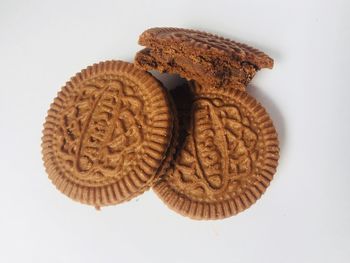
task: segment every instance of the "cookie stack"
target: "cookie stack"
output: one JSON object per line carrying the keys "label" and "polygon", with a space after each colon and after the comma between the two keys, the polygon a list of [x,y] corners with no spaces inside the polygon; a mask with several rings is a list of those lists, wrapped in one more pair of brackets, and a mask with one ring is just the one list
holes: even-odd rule
{"label": "cookie stack", "polygon": [[[139,43],[146,47],[136,54],[134,64],[121,61],[107,61],[92,65],[74,76],[60,91],[49,109],[44,126],[42,141],[42,151],[45,168],[50,179],[59,190],[72,199],[96,207],[118,204],[136,197],[151,187],[168,207],[183,215],[196,219],[219,219],[234,215],[251,206],[264,193],[275,173],[279,155],[277,133],[269,116],[261,104],[245,91],[248,83],[260,68],[272,68],[273,60],[263,53],[246,45],[203,32],[176,28],[153,28],[145,31],[140,37]],[[185,84],[169,92],[146,70],[175,73],[189,81]]]}

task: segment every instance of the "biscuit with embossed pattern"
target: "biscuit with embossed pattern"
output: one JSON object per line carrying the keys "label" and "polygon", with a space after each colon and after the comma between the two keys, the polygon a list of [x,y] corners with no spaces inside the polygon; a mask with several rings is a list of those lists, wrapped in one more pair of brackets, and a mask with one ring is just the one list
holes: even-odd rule
{"label": "biscuit with embossed pattern", "polygon": [[[185,132],[180,126],[180,138],[182,133],[185,137],[183,141],[179,143],[176,155],[167,173],[153,188],[156,193],[165,203],[169,207],[179,213],[194,219],[218,219],[232,216],[248,208],[259,199],[269,185],[275,173],[279,157],[279,145],[276,131],[270,118],[266,111],[259,102],[245,92],[230,88],[220,89],[211,89],[195,84],[193,88],[193,99],[190,106],[184,109],[184,104],[178,105],[178,115],[182,116],[181,111],[192,112]],[[176,96],[182,96],[181,93],[173,93]],[[181,99],[174,98],[175,102],[181,101]]]}
{"label": "biscuit with embossed pattern", "polygon": [[169,150],[168,148],[172,138],[173,122],[173,117],[170,107],[167,92],[155,78],[148,73],[137,68],[132,64],[120,61],[106,61],[88,67],[72,78],[60,91],[49,109],[44,126],[42,141],[42,152],[45,167],[49,177],[55,186],[63,193],[74,200],[97,207],[116,204],[129,200],[147,190],[159,176],[160,172],[164,172],[163,164]]}

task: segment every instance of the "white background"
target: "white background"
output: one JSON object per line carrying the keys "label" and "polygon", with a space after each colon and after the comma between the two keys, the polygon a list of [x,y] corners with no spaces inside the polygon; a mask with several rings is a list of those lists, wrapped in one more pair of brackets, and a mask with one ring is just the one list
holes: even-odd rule
{"label": "white background", "polygon": [[[0,0],[0,7],[0,199],[0,262],[207,262],[342,262],[350,262],[350,169],[349,165],[350,105],[349,69],[350,51],[350,1],[315,1],[197,1],[120,1],[20,1]],[[264,51],[275,59],[275,69],[259,71],[248,91],[259,99],[271,114],[280,135],[281,156],[277,174],[267,192],[257,204],[237,216],[221,221],[193,221],[168,210],[151,190],[135,200],[118,206],[104,208],[101,212],[70,200],[56,190],[45,174],[41,159],[41,130],[47,110],[60,87],[73,75],[90,64],[109,59],[120,59],[132,61],[134,55],[140,48],[137,44],[138,34],[152,26],[175,26],[204,30],[247,43]]]}

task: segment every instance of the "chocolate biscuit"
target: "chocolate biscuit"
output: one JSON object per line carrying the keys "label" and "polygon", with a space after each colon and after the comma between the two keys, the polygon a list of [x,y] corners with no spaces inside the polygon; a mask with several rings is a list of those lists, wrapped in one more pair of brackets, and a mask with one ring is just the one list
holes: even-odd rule
{"label": "chocolate biscuit", "polygon": [[142,33],[139,39],[139,44],[147,47],[138,52],[135,58],[135,64],[140,67],[147,70],[156,70],[162,72],[175,73],[189,80],[194,80],[203,86],[207,86],[219,88],[225,86],[244,90],[245,87],[254,76],[257,70],[273,67],[273,60],[262,52],[247,45],[240,43],[208,33],[193,30],[177,28],[151,28]]}

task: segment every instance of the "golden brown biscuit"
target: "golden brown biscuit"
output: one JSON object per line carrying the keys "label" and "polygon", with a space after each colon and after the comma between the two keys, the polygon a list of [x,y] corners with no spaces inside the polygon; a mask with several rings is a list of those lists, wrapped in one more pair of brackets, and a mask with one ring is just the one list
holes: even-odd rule
{"label": "golden brown biscuit", "polygon": [[[191,105],[185,109],[183,103],[177,104],[178,116],[183,116],[182,112],[191,112],[187,129],[180,128],[180,138],[184,135],[184,141],[180,140],[175,158],[167,174],[158,181],[153,188],[158,195],[170,208],[183,215],[196,219],[218,219],[228,217],[238,213],[251,206],[264,193],[275,173],[279,155],[277,133],[269,116],[261,104],[245,92],[228,88],[214,89],[202,87],[195,83],[193,90],[193,99]],[[175,96],[183,96],[181,91],[171,93]],[[175,102],[181,102],[181,99],[174,97]]]}
{"label": "golden brown biscuit", "polygon": [[172,138],[173,118],[166,91],[157,80],[148,73],[138,69],[132,64],[120,61],[107,61],[90,66],[79,73],[64,86],[52,104],[45,121],[42,142],[42,150],[44,163],[49,177],[57,188],[64,194],[77,201],[97,207],[120,203],[138,195],[148,189],[159,175]]}

